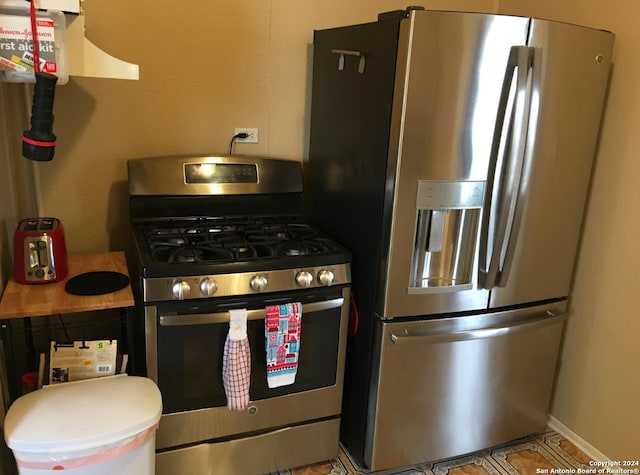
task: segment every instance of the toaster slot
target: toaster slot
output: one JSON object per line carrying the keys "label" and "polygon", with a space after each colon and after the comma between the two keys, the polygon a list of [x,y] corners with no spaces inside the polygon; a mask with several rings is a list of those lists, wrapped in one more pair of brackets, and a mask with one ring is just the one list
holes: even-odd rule
{"label": "toaster slot", "polygon": [[46,218],[42,218],[39,222],[39,230],[42,231],[51,231],[55,229],[55,221],[54,219]]}
{"label": "toaster slot", "polygon": [[28,243],[29,267],[32,269],[40,267],[47,267],[49,264],[48,254],[49,256],[47,237],[41,240],[32,241]]}

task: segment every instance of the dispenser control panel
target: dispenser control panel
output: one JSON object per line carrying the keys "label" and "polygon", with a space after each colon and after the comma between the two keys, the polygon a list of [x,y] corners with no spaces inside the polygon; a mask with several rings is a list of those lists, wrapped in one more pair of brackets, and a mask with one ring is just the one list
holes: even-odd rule
{"label": "dispenser control panel", "polygon": [[486,181],[430,181],[420,180],[418,184],[416,205],[418,209],[452,209],[481,208],[483,205]]}

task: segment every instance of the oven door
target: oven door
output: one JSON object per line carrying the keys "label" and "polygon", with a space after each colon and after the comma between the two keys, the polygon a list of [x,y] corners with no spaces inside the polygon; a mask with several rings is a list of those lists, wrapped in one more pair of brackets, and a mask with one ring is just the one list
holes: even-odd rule
{"label": "oven door", "polygon": [[[157,438],[157,448],[169,447],[236,435],[318,419],[339,416],[341,408],[342,386],[348,318],[349,287],[305,290],[284,294],[268,294],[220,300],[210,299],[204,303],[186,301],[166,303],[145,308],[148,377],[157,382],[163,396],[163,414]],[[301,301],[303,310],[298,367],[294,384],[271,389],[267,385],[265,342],[265,306]],[[231,411],[227,409],[222,377],[223,351],[229,328],[229,309],[246,308],[248,312],[248,336],[251,352],[250,404],[246,411]]]}

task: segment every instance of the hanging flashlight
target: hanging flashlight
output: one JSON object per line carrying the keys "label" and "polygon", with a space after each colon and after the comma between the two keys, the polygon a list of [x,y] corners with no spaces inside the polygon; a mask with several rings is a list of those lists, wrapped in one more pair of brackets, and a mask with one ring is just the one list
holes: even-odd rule
{"label": "hanging flashlight", "polygon": [[52,74],[40,71],[40,56],[35,2],[32,0],[30,6],[31,35],[35,83],[30,123],[31,129],[23,132],[22,154],[25,158],[40,161],[49,161],[54,157],[56,137],[52,132],[53,118],[53,106],[57,76]]}
{"label": "hanging flashlight", "polygon": [[31,126],[30,130],[24,131],[23,136],[22,153],[25,158],[38,161],[50,161],[54,156],[56,141],[56,136],[52,133],[53,117],[53,106],[56,84],[58,77],[50,73],[36,72],[35,75],[36,80],[30,122]]}

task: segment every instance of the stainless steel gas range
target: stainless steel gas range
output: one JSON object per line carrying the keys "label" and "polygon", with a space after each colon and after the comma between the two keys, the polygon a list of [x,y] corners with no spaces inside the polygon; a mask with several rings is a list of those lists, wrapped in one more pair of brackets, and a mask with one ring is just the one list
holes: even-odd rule
{"label": "stainless steel gas range", "polygon": [[[157,383],[163,396],[163,413],[157,435],[157,474],[258,474],[329,459],[337,456],[350,292],[350,252],[302,220],[302,170],[300,162],[253,157],[201,155],[146,158],[128,161],[131,218],[133,242],[132,271],[138,310],[130,326],[132,372],[146,375]],[[297,373],[293,384],[271,388],[267,383],[265,332],[266,307],[298,302],[302,306]],[[248,408],[239,411],[228,409],[222,376],[223,352],[229,328],[230,310],[246,311],[251,370]]]}

